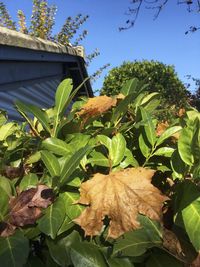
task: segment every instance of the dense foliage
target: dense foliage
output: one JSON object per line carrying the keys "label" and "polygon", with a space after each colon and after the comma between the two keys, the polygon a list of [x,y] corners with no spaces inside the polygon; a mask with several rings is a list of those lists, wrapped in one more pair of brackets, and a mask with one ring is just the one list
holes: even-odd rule
{"label": "dense foliage", "polygon": [[74,102],[70,113],[64,113],[79,89],[72,91],[72,82],[68,79],[59,84],[55,97],[55,105],[46,110],[18,101],[15,106],[26,121],[21,124],[8,121],[4,112],[0,112],[0,158],[1,162],[0,173],[0,263],[5,267],[80,266],[116,267],[114,266],[159,267],[161,262],[163,267],[191,266],[198,266],[200,243],[200,190],[199,186],[200,172],[200,115],[195,109],[181,110],[170,125],[166,122],[161,122],[156,119],[157,107],[160,95],[156,92],[149,94],[144,84],[135,79],[124,84],[119,95],[114,97],[100,96],[89,100],[84,99]]}
{"label": "dense foliage", "polygon": [[186,105],[187,95],[187,91],[184,85],[179,79],[176,74],[173,66],[167,65],[157,61],[151,61],[143,60],[145,61],[124,62],[121,66],[113,68],[109,73],[105,79],[102,90],[102,94],[110,95],[114,95],[118,93],[126,81],[135,77],[148,83],[150,92],[158,92],[161,94],[163,101],[162,105],[165,104],[172,105],[176,105],[177,108],[179,108]]}

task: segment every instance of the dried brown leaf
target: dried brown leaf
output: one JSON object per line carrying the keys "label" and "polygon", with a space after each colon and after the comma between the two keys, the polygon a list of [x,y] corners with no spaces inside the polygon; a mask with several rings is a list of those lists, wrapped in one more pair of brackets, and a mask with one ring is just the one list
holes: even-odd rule
{"label": "dried brown leaf", "polygon": [[171,231],[165,228],[163,230],[163,246],[174,255],[178,258],[183,258],[184,253],[183,252],[181,245],[176,235]]}
{"label": "dried brown leaf", "polygon": [[117,238],[126,232],[141,227],[139,222],[137,219],[139,213],[147,216],[151,219],[160,221],[162,218],[162,210],[163,202],[168,199],[165,195],[164,197],[159,190],[151,184],[151,179],[155,172],[154,170],[141,168],[130,168],[105,175],[98,173],[94,175],[92,179],[81,184],[80,191],[80,198],[77,203],[89,205],[74,222],[80,225],[85,230],[85,235],[90,236],[98,235],[101,231],[103,225],[103,221],[106,215],[110,220],[108,237]]}
{"label": "dried brown leaf", "polygon": [[96,96],[98,97],[90,98],[89,98],[87,102],[83,105],[82,109],[76,114],[78,115],[85,118],[86,119],[87,117],[87,119],[91,117],[98,116],[110,109],[111,107],[116,106],[117,101],[116,98],[114,98],[106,96]]}
{"label": "dried brown leaf", "polygon": [[30,224],[34,224],[35,222],[42,214],[41,208],[46,208],[52,203],[53,199],[53,194],[52,189],[51,189],[44,185],[38,185],[37,188],[32,188],[22,192],[15,198],[11,199],[10,203],[10,207],[9,222],[13,225],[18,226],[22,226]]}
{"label": "dried brown leaf", "polygon": [[4,222],[0,222],[0,236],[3,237],[7,237],[13,235],[15,231],[16,227],[8,223]]}
{"label": "dried brown leaf", "polygon": [[200,251],[198,255],[191,264],[191,267],[200,267]]}
{"label": "dried brown leaf", "polygon": [[169,126],[168,122],[166,121],[158,123],[156,130],[156,135],[159,137]]}

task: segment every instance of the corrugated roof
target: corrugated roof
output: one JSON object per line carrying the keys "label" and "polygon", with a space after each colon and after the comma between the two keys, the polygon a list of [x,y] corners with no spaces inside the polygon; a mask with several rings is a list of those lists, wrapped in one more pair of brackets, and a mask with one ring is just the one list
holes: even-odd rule
{"label": "corrugated roof", "polygon": [[33,37],[26,34],[21,33],[14,30],[11,30],[0,26],[0,44],[5,45],[18,47],[25,48],[42,51],[57,53],[63,53],[76,56],[84,57],[84,48],[81,46],[74,47],[71,45],[66,46],[46,40],[39,38]]}

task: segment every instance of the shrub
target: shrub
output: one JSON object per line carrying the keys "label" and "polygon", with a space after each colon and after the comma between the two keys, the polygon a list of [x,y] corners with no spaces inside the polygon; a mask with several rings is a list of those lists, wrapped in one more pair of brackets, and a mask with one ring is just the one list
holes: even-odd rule
{"label": "shrub", "polygon": [[1,165],[0,188],[0,261],[5,267],[38,266],[140,266],[158,266],[157,262],[162,262],[163,266],[171,266],[176,267],[191,263],[200,250],[199,227],[200,195],[199,191],[200,165],[199,159],[200,145],[200,114],[194,109],[188,110],[174,121],[173,125],[162,124],[155,118],[156,110],[155,100],[159,97],[157,93],[148,93],[143,86],[135,78],[124,85],[119,96],[115,97],[100,96],[89,100],[85,99],[75,102],[70,113],[66,115],[65,111],[78,90],[72,91],[72,80],[64,80],[57,89],[54,106],[46,110],[17,101],[16,107],[26,121],[21,125],[7,120],[4,112],[0,113],[0,151]]}
{"label": "shrub", "polygon": [[114,95],[118,94],[125,82],[133,78],[137,78],[142,81],[149,84],[148,88],[149,92],[159,92],[163,100],[161,104],[170,105],[174,105],[178,108],[185,106],[187,102],[187,91],[184,85],[179,79],[176,74],[173,66],[167,65],[157,61],[151,61],[143,60],[145,61],[124,62],[121,66],[113,68],[105,79],[101,93],[108,95]]}

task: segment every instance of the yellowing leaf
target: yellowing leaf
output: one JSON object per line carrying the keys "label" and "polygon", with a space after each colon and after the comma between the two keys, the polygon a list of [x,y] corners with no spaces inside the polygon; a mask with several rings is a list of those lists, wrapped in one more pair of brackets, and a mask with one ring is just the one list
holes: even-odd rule
{"label": "yellowing leaf", "polygon": [[76,113],[80,116],[85,117],[86,120],[91,117],[100,115],[110,109],[111,107],[116,106],[117,101],[116,98],[114,98],[106,96],[96,96],[98,97],[90,98],[89,98],[87,102],[83,105],[82,109],[78,112]]}
{"label": "yellowing leaf", "polygon": [[130,168],[105,175],[99,173],[95,174],[93,178],[82,184],[80,188],[80,198],[77,203],[89,205],[74,222],[80,225],[85,230],[85,235],[92,236],[97,235],[101,232],[103,225],[103,221],[106,215],[110,220],[108,233],[108,237],[117,238],[126,232],[140,227],[139,221],[137,220],[138,214],[143,214],[154,220],[160,221],[162,217],[162,206],[167,197],[162,195],[160,191],[150,183],[153,175],[154,175],[154,170],[138,167],[140,168]]}

